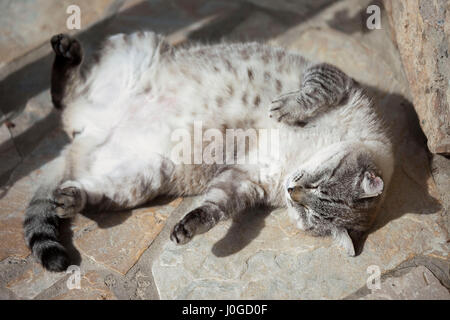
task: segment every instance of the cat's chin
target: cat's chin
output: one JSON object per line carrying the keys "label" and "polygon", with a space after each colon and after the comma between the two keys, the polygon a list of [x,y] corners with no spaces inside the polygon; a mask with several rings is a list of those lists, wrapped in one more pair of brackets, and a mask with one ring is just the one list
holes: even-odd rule
{"label": "cat's chin", "polygon": [[287,210],[290,220],[295,224],[297,228],[304,231],[305,230],[305,226],[303,220],[300,215],[300,212],[297,210],[302,210],[293,207],[290,205],[287,206],[288,210]]}

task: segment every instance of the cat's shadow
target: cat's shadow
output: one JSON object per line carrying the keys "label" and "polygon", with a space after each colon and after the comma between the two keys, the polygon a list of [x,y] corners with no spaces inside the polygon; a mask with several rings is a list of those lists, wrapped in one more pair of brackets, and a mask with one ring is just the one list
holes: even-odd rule
{"label": "cat's shadow", "polygon": [[[79,214],[86,218],[94,222],[95,222],[94,228],[103,229],[111,228],[122,224],[126,222],[126,220],[130,218],[136,209],[160,206],[166,205],[176,199],[172,197],[161,196],[141,206],[132,209],[122,210],[112,210],[100,211],[95,208],[90,208]],[[61,234],[60,236],[61,242],[66,249],[69,256],[70,262],[73,265],[80,265],[82,258],[80,253],[76,247],[75,244],[76,239],[83,236],[83,231],[74,233],[73,229],[74,225],[74,220],[64,219],[60,226]]]}
{"label": "cat's shadow", "polygon": [[355,249],[358,256],[363,250],[367,239],[370,235],[406,214],[433,214],[439,212],[442,208],[441,202],[434,196],[440,197],[434,189],[430,166],[431,155],[427,147],[427,139],[420,126],[418,117],[413,105],[403,95],[388,93],[371,86],[365,85],[368,89],[368,93],[373,96],[377,104],[378,113],[382,116],[390,130],[394,147],[395,165],[391,181],[386,191],[386,197],[371,229],[360,238],[355,240]]}
{"label": "cat's shadow", "polygon": [[163,206],[168,204],[175,199],[174,197],[160,196],[142,205],[132,209],[128,209],[124,210],[123,209],[117,210],[98,211],[98,209],[94,208],[88,208],[85,212],[81,213],[84,217],[96,222],[98,228],[105,229],[113,227],[119,225],[123,223],[129,218],[130,218],[134,211],[143,208],[154,207],[159,206]]}
{"label": "cat's shadow", "polygon": [[273,208],[259,207],[247,211],[234,219],[233,218],[232,224],[227,231],[226,235],[220,240],[213,245],[212,252],[216,257],[225,257],[240,251],[244,248],[259,235],[261,231],[265,226],[265,220],[273,210]]}

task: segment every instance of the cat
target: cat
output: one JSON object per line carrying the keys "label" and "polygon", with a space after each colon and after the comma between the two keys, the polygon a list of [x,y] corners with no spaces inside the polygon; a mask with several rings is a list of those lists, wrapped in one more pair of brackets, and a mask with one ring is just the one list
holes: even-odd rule
{"label": "cat", "polygon": [[[388,131],[366,91],[362,86],[335,66],[310,61],[296,53],[258,43],[222,43],[210,45],[193,45],[177,48],[170,46],[161,35],[148,31],[110,36],[89,62],[85,61],[82,44],[76,39],[63,34],[52,37],[51,42],[55,56],[52,72],[51,95],[54,106],[61,111],[62,126],[72,141],[53,162],[51,172],[35,193],[26,210],[24,228],[26,242],[39,262],[50,271],[64,271],[70,262],[65,249],[58,240],[58,227],[61,219],[72,217],[87,208],[106,210],[134,208],[162,195],[177,196],[203,195],[200,205],[185,215],[173,228],[170,239],[180,245],[189,242],[194,236],[208,231],[218,223],[256,206],[285,207],[292,220],[301,229],[315,236],[332,236],[350,257],[355,255],[354,242],[370,228],[380,207],[393,170],[393,153]],[[204,130],[215,128],[225,135],[227,129],[265,128],[278,131],[278,152],[268,152],[253,163],[240,161],[235,148],[224,150],[223,162],[209,163],[177,162],[172,152],[176,144],[171,135],[178,128],[193,133],[195,121],[201,121]],[[256,145],[245,148],[244,156],[260,151]]]}

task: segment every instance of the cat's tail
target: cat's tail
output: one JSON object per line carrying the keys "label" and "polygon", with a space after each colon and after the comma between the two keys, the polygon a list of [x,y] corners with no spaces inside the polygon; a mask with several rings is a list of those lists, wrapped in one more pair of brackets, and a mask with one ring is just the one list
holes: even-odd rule
{"label": "cat's tail", "polygon": [[51,271],[62,271],[66,270],[69,264],[69,260],[66,250],[59,241],[59,227],[60,219],[56,213],[56,208],[49,197],[42,197],[39,191],[30,202],[25,214],[24,227],[25,238],[28,245],[36,259],[47,269]]}
{"label": "cat's tail", "polygon": [[50,163],[51,169],[46,177],[48,184],[38,188],[27,208],[25,214],[25,218],[23,223],[25,240],[27,244],[38,261],[47,269],[51,271],[65,271],[69,265],[69,260],[66,250],[59,240],[59,227],[61,219],[56,212],[56,205],[53,199],[52,192],[59,183],[64,172],[64,157],[61,156]]}

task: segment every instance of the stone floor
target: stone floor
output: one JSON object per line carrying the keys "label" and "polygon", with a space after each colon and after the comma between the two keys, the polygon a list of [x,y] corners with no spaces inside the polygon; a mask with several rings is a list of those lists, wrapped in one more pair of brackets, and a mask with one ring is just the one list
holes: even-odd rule
{"label": "stone floor", "polygon": [[[0,3],[0,293],[0,299],[278,299],[450,299],[448,198],[450,167],[446,158],[439,158],[430,170],[430,157],[415,114],[399,57],[392,41],[388,23],[382,11],[382,29],[371,31],[365,27],[367,0],[317,1],[224,0],[147,0],[54,1],[40,0],[20,1],[7,0]],[[45,272],[33,259],[23,240],[21,223],[26,205],[40,180],[45,179],[49,164],[68,141],[57,126],[57,116],[51,105],[49,95],[49,74],[52,57],[48,40],[53,33],[66,32],[66,9],[69,4],[79,4],[82,15],[82,28],[77,34],[90,49],[108,34],[148,28],[167,35],[170,42],[177,44],[190,40],[214,42],[223,39],[264,41],[300,52],[310,58],[334,63],[359,81],[368,85],[378,103],[382,106],[396,144],[396,169],[382,211],[359,256],[350,259],[328,239],[312,238],[295,229],[289,222],[284,210],[250,212],[246,217],[220,224],[211,232],[198,236],[186,246],[178,247],[169,241],[168,233],[180,217],[196,204],[197,198],[164,201],[127,212],[80,216],[64,226],[63,239],[81,273],[81,288],[70,290],[67,285],[70,274]],[[381,272],[380,290],[369,290],[366,284],[374,267]]]}

